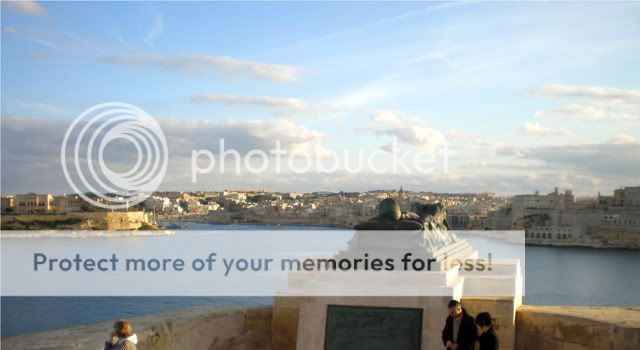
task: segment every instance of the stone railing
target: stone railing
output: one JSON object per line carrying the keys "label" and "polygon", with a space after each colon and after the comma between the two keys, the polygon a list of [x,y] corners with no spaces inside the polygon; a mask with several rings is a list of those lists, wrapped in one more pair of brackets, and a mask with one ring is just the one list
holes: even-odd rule
{"label": "stone railing", "polygon": [[566,349],[585,350],[625,350],[640,349],[640,307],[627,308],[609,307],[581,307],[559,306],[522,306],[516,312],[516,350],[562,350]]}
{"label": "stone railing", "polygon": [[[271,306],[259,307],[233,307],[225,306],[224,308],[216,307],[200,307],[129,319],[139,340],[137,348],[141,350],[178,350],[182,349],[199,350],[271,349],[271,330],[272,310]],[[5,338],[2,339],[2,348],[28,350],[63,349],[102,350],[104,342],[112,329],[112,322],[105,322],[96,324]]]}

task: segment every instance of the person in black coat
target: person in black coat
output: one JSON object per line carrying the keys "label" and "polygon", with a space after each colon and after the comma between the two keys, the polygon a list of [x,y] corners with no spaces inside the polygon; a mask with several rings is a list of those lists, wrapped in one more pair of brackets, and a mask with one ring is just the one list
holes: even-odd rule
{"label": "person in black coat", "polygon": [[481,333],[478,339],[479,343],[479,350],[498,350],[498,340],[494,329],[492,326],[492,319],[491,315],[487,312],[480,312],[476,317],[475,321],[479,328]]}
{"label": "person in black coat", "polygon": [[474,346],[477,338],[477,329],[473,317],[468,314],[459,301],[455,300],[451,300],[448,304],[449,311],[449,315],[446,320],[446,325],[442,332],[442,337],[443,343],[448,349],[455,350],[474,350]]}

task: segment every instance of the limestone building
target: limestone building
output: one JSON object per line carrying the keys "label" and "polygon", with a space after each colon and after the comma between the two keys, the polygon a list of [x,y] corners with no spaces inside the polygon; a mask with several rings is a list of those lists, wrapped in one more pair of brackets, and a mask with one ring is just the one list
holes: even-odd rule
{"label": "limestone building", "polygon": [[640,185],[635,187],[627,187],[618,189],[614,191],[613,200],[613,205],[619,207],[640,207]]}
{"label": "limestone building", "polygon": [[22,214],[43,213],[51,212],[55,210],[54,201],[54,197],[50,194],[44,194],[28,193],[28,194],[15,195],[15,209],[16,213]]}

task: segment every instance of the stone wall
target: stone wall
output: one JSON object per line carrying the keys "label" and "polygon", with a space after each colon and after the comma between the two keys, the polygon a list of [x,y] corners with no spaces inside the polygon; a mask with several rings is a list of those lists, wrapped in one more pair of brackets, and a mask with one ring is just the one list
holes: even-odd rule
{"label": "stone wall", "polygon": [[521,350],[631,350],[640,349],[640,307],[628,308],[606,307],[535,306],[523,306],[518,309],[516,317],[516,349]]}
{"label": "stone wall", "polygon": [[[288,350],[296,348],[300,305],[306,298],[289,297],[275,299],[275,306],[253,307],[201,307],[130,319],[139,338],[138,350],[212,350],[261,349]],[[640,308],[545,306],[532,306],[524,305],[517,309],[515,316],[515,350],[640,350]],[[2,339],[2,348],[28,350],[63,349],[78,350],[95,349],[100,350],[112,327],[111,321],[96,324],[6,338]],[[481,298],[463,298],[463,306],[473,315],[485,310],[492,313],[500,342],[500,349],[508,349],[512,336],[507,336],[509,319],[513,313],[499,299]],[[438,330],[446,315],[437,315],[437,323],[430,331]]]}
{"label": "stone wall", "polygon": [[277,297],[274,301],[272,325],[272,341],[273,349],[282,350],[295,350],[297,343],[297,337],[299,318],[301,297]]}
{"label": "stone wall", "polygon": [[149,213],[141,211],[135,212],[108,212],[104,218],[106,225],[106,229],[111,230],[120,230],[137,229],[141,228],[144,224],[151,225],[155,225]]}
{"label": "stone wall", "polygon": [[45,229],[65,229],[88,230],[96,229],[105,230],[125,230],[138,229],[146,227],[152,228],[156,227],[155,222],[149,212],[136,211],[134,212],[83,212],[60,214],[3,215],[1,216],[2,229],[32,229],[36,230]]}
{"label": "stone wall", "polygon": [[[462,302],[466,310],[474,316],[481,312],[486,311],[491,313],[500,343],[500,349],[533,350],[635,350],[640,349],[640,308],[592,307],[570,307],[532,306],[524,305],[515,309],[512,300],[497,298],[463,298]],[[274,350],[296,350],[300,302],[305,298],[287,297],[285,298],[276,298],[273,311],[272,332],[272,345]]]}
{"label": "stone wall", "polygon": [[[142,350],[236,350],[271,349],[271,328],[272,310],[271,306],[261,307],[233,307],[225,306],[224,308],[216,307],[201,307],[129,319],[139,340],[137,349]],[[105,322],[96,324],[6,338],[2,338],[2,347],[9,349],[32,350],[67,349],[72,350],[102,350],[104,342],[112,329],[112,322]]]}

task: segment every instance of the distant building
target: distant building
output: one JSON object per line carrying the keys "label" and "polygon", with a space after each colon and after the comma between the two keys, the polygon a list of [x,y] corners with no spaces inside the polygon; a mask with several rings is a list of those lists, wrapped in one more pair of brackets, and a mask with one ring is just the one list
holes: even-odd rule
{"label": "distant building", "polygon": [[559,194],[557,189],[553,192],[546,195],[535,194],[514,196],[511,207],[506,207],[490,215],[488,224],[491,229],[524,229],[526,242],[533,244],[609,246],[630,247],[638,244],[640,240],[640,187],[628,187],[614,191],[613,196],[603,196],[599,194],[596,201],[591,204],[587,202],[576,205],[573,195],[569,190]]}
{"label": "distant building", "polygon": [[559,193],[557,186],[553,192],[546,195],[540,195],[537,191],[535,194],[517,195],[512,198],[512,206],[514,215],[519,215],[529,209],[570,209],[574,207],[575,199],[571,190],[566,190],[564,194]]}
{"label": "distant building", "polygon": [[13,208],[15,205],[15,198],[12,196],[4,196],[2,197],[1,198],[1,210],[4,212],[8,210],[9,209],[13,209]]}
{"label": "distant building", "polygon": [[172,206],[170,198],[166,197],[156,196],[151,196],[146,198],[144,202],[144,206],[147,211],[157,212],[161,212],[169,210]]}
{"label": "distant building", "polygon": [[83,211],[91,205],[83,199],[77,195],[63,195],[54,197],[54,203],[56,208],[58,212],[78,212]]}
{"label": "distant building", "polygon": [[636,187],[627,187],[615,190],[613,197],[613,206],[626,207],[640,207],[640,186]]}
{"label": "distant building", "polygon": [[557,186],[554,191],[546,195],[540,195],[536,190],[536,194],[517,195],[513,197],[512,202],[512,213],[511,211],[512,220],[511,224],[512,228],[521,228],[526,226],[524,219],[533,215],[546,214],[554,213],[561,210],[573,209],[575,206],[575,199],[571,190],[567,190],[563,193],[559,193]]}
{"label": "distant building", "polygon": [[614,205],[614,197],[612,196],[603,196],[599,193],[598,192],[597,202],[597,206],[601,208],[606,208],[615,206]]}
{"label": "distant building", "polygon": [[28,193],[28,194],[15,195],[15,212],[21,214],[45,213],[54,211],[55,208],[54,203],[54,197],[50,194],[44,194]]}

